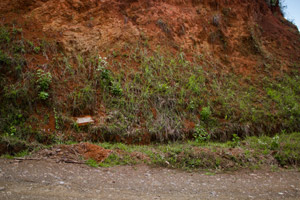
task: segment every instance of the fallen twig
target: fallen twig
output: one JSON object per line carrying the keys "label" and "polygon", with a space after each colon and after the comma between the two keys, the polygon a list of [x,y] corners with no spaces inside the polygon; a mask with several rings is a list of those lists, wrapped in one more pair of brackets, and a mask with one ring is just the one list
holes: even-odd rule
{"label": "fallen twig", "polygon": [[40,158],[27,158],[15,157],[14,160],[37,160],[37,161],[42,159]]}

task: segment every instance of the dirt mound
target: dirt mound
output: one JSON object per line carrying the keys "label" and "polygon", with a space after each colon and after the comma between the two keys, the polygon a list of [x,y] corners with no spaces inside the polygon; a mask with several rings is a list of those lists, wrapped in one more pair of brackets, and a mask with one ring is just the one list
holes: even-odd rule
{"label": "dirt mound", "polygon": [[149,157],[143,153],[139,152],[128,152],[118,149],[113,150],[105,149],[97,145],[92,144],[88,143],[79,143],[81,144],[67,145],[60,145],[54,146],[50,149],[44,149],[40,151],[36,152],[31,155],[29,159],[48,160],[55,160],[56,162],[73,163],[77,163],[82,164],[86,160],[92,159],[100,163],[104,161],[109,155],[114,154],[118,156],[121,160],[126,158],[138,162],[140,161],[147,162],[151,161]]}
{"label": "dirt mound", "polygon": [[[229,55],[225,63],[232,63],[238,71],[253,72],[257,62],[258,54],[262,52],[267,55],[271,54],[299,59],[299,36],[295,27],[287,27],[286,21],[278,9],[270,9],[265,0],[254,1],[245,1],[237,0],[233,1],[221,0],[208,1],[182,0],[154,1],[137,0],[133,1],[107,0],[100,1],[92,0],[31,1],[25,0],[14,0],[5,6],[7,11],[1,13],[13,12],[21,6],[24,14],[17,17],[22,17],[31,24],[38,24],[44,33],[57,33],[53,36],[62,44],[66,51],[72,52],[76,51],[89,53],[94,52],[105,52],[117,49],[121,49],[129,45],[139,41],[149,47],[155,49],[158,45],[173,49],[175,51],[184,50],[190,54],[194,52],[201,54],[209,53],[215,57],[222,57]],[[225,62],[224,57],[221,61]],[[280,38],[281,42],[276,39]]]}
{"label": "dirt mound", "polygon": [[58,162],[78,162],[79,160],[86,159],[84,160],[92,159],[98,162],[102,162],[103,161],[108,157],[111,152],[110,150],[107,150],[99,146],[93,144],[87,143],[79,143],[81,144],[69,145],[62,145],[56,146],[50,149],[45,149],[33,155],[36,157],[52,159],[56,160]]}

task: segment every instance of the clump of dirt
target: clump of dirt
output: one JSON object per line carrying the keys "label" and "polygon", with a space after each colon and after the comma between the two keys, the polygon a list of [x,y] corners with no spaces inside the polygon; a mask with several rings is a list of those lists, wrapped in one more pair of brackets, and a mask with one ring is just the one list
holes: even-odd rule
{"label": "clump of dirt", "polygon": [[92,159],[98,162],[98,163],[102,162],[110,155],[111,151],[112,150],[108,150],[96,145],[88,143],[79,143],[81,144],[69,145],[60,145],[53,147],[50,149],[45,149],[41,151],[34,154],[34,157],[52,159],[56,160],[58,162],[79,162],[83,159],[88,160],[88,159]]}
{"label": "clump of dirt", "polygon": [[[5,16],[18,12],[17,19],[22,18],[28,24],[35,24],[45,33],[53,33],[53,37],[62,45],[65,51],[74,52],[104,52],[108,49],[126,51],[123,46],[135,44],[137,40],[154,50],[158,45],[163,46],[172,51],[179,51],[184,50],[188,55],[193,53],[213,55],[214,60],[217,56],[234,66],[238,72],[245,72],[256,73],[254,67],[261,56],[251,50],[252,46],[258,47],[267,57],[270,53],[277,56],[278,61],[290,59],[299,59],[299,43],[298,39],[299,35],[296,27],[286,25],[286,21],[282,16],[279,8],[270,8],[265,0],[253,1],[244,1],[240,0],[230,1],[225,0],[211,1],[206,0],[202,1],[189,0],[185,1],[180,0],[154,1],[138,0],[134,1],[106,0],[99,1],[93,0],[66,0],[56,1],[50,0],[44,1],[38,0],[34,1],[28,0],[3,0],[3,8],[0,13]],[[19,12],[20,6],[27,8]],[[249,45],[249,41],[253,43]]]}
{"label": "clump of dirt", "polygon": [[151,158],[143,153],[139,152],[128,152],[118,149],[113,150],[105,149],[97,145],[88,143],[79,143],[81,144],[67,145],[60,145],[54,146],[49,149],[44,149],[40,151],[34,153],[29,157],[32,159],[38,159],[44,160],[44,159],[48,160],[49,159],[58,162],[73,163],[77,163],[81,164],[85,163],[85,160],[93,159],[99,163],[103,162],[111,154],[116,154],[121,160],[126,158],[130,158],[130,160],[137,162],[141,161],[146,162],[150,162]]}
{"label": "clump of dirt", "polygon": [[80,143],[82,144],[75,145],[75,148],[78,152],[80,154],[86,159],[93,159],[97,161],[97,162],[101,162],[105,160],[109,155],[111,152],[111,151],[98,146],[93,144],[87,143]]}

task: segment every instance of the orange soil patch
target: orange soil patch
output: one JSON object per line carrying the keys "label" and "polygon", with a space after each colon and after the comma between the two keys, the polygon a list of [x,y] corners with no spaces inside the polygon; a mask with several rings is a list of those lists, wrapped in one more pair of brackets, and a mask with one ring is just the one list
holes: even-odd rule
{"label": "orange soil patch", "polygon": [[[208,0],[197,1],[193,0],[159,0],[155,1],[139,0],[63,0],[59,1],[49,0],[1,0],[0,5],[0,16],[4,21],[0,23],[8,24],[14,21],[23,28],[24,38],[37,42],[38,38],[51,38],[57,41],[62,51],[67,52],[107,56],[116,50],[123,55],[128,54],[132,46],[138,44],[147,46],[151,50],[156,50],[159,45],[162,52],[171,52],[175,55],[178,51],[184,51],[188,60],[192,60],[192,55],[203,55],[209,68],[214,67],[217,71],[232,72],[246,76],[254,76],[262,73],[261,68],[264,62],[272,62],[274,74],[279,67],[285,65],[289,66],[300,60],[300,42],[298,29],[283,18],[278,6],[270,9],[265,0],[252,1],[236,0],[218,0],[214,1]],[[31,66],[44,64],[49,60],[37,57],[32,60]],[[129,68],[124,71],[138,70],[136,64],[132,61]],[[120,55],[114,58],[121,63],[125,59]],[[263,51],[259,53],[255,52],[257,48]],[[115,72],[120,69],[111,69]],[[218,19],[216,24],[213,19]]]}
{"label": "orange soil patch", "polygon": [[[200,54],[207,55],[208,60],[216,62],[227,60],[237,73],[249,75],[256,72],[254,68],[262,59],[261,55],[252,52],[253,45],[259,45],[268,56],[270,52],[277,60],[278,65],[285,60],[289,62],[300,59],[299,54],[300,47],[299,36],[295,27],[289,26],[277,7],[270,9],[264,0],[253,1],[235,0],[218,0],[214,1],[208,0],[199,1],[191,0],[160,0],[156,1],[140,0],[104,0],[100,1],[94,0],[63,0],[59,1],[49,0],[45,1],[37,0],[2,0],[0,4],[0,16],[6,16],[6,21],[16,19],[23,22],[25,36],[35,37],[52,36],[62,47],[65,51],[74,52],[107,54],[116,49],[122,49],[122,53],[129,53],[123,48],[131,46],[139,41],[146,44],[150,49],[156,49],[159,44],[163,52],[166,48],[170,52],[184,51],[187,55]],[[254,40],[263,41],[259,44],[250,44]],[[218,19],[217,24],[213,19]],[[277,42],[280,37],[280,44]]]}
{"label": "orange soil patch", "polygon": [[195,126],[195,123],[187,120],[185,120],[184,123],[185,132],[189,132],[193,130],[194,130]]}
{"label": "orange soil patch", "polygon": [[109,150],[107,150],[103,148],[93,144],[87,143],[81,143],[76,146],[78,152],[86,159],[93,159],[97,161],[97,162],[101,162],[105,160],[109,155],[112,152]]}
{"label": "orange soil patch", "polygon": [[69,145],[59,145],[54,147],[49,150],[50,149],[45,149],[37,153],[35,156],[44,157],[45,159],[45,157],[59,161],[64,162],[76,161],[80,160],[81,157],[85,159],[85,160],[92,159],[98,162],[102,162],[110,155],[111,151],[112,150],[108,150],[96,145],[88,143],[79,143],[81,144]]}
{"label": "orange soil patch", "polygon": [[81,144],[69,145],[60,145],[53,147],[50,149],[45,149],[38,152],[32,155],[34,156],[31,157],[38,157],[39,158],[56,160],[56,162],[70,162],[74,163],[81,162],[82,158],[85,160],[92,159],[98,162],[98,163],[102,162],[112,153],[114,153],[121,157],[128,156],[137,161],[141,160],[144,161],[149,161],[150,159],[148,156],[140,152],[133,152],[129,153],[119,149],[111,150],[105,149],[97,145],[92,144],[88,143],[79,143]]}

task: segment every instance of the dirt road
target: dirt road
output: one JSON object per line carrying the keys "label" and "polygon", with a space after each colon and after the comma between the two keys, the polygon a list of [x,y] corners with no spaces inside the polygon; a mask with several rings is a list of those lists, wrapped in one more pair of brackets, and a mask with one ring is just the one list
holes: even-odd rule
{"label": "dirt road", "polygon": [[283,171],[277,172],[261,171],[243,171],[211,175],[204,172],[195,172],[191,173],[163,168],[152,168],[144,165],[132,166],[124,166],[108,168],[92,168],[88,166],[80,164],[76,164],[56,163],[52,161],[20,161],[0,159],[0,200],[18,200],[22,199],[35,200],[50,200],[113,199],[187,199],[276,199],[300,199],[300,172],[294,171]]}

